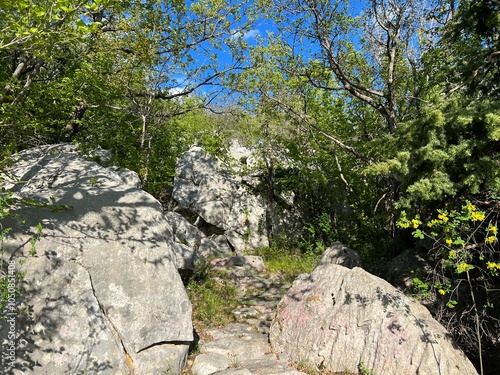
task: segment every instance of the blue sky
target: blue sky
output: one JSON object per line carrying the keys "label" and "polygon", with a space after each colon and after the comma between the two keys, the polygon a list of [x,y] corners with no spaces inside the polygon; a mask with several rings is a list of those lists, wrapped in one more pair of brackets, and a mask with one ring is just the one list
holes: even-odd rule
{"label": "blue sky", "polygon": [[[260,38],[265,44],[268,37],[268,33],[278,34],[278,29],[272,20],[263,17],[256,20],[251,26],[249,30],[245,31],[243,35],[240,34],[250,47],[255,46]],[[228,45],[222,45],[222,48],[217,50],[209,47],[209,53],[215,53],[217,56],[217,62],[220,68],[223,69],[227,66],[231,65],[233,61]],[[359,14],[363,6],[367,2],[363,1],[353,1],[351,5],[351,14],[355,15]],[[189,77],[184,77],[180,75],[176,77],[181,84],[180,90],[185,82],[186,85],[189,81]],[[206,56],[201,55],[195,55],[197,60],[196,64],[203,65],[206,60]],[[316,47],[306,46],[306,53],[313,53]],[[199,91],[199,93],[208,91],[211,87],[202,87]],[[233,25],[236,29],[238,25]],[[233,29],[235,33],[238,30]],[[353,38],[357,38],[354,35]]]}

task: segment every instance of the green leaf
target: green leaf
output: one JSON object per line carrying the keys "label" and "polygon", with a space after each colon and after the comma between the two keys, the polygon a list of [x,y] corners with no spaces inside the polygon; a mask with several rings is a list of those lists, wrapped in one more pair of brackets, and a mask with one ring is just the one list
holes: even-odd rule
{"label": "green leaf", "polygon": [[424,239],[424,233],[419,229],[416,230],[412,232],[413,237],[420,239]]}

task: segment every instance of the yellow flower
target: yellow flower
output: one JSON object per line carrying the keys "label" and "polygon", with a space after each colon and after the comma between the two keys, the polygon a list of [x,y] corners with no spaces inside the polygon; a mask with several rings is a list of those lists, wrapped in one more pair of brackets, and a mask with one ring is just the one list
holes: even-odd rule
{"label": "yellow flower", "polygon": [[493,269],[497,267],[497,264],[494,262],[488,262],[487,264],[487,268],[489,269]]}
{"label": "yellow flower", "polygon": [[476,209],[474,205],[469,202],[467,202],[467,210],[470,211],[474,211]]}
{"label": "yellow flower", "polygon": [[446,293],[443,289],[439,289],[438,292],[439,294],[444,295]]}
{"label": "yellow flower", "polygon": [[433,220],[427,223],[428,228],[429,227],[432,227],[440,222],[436,219],[433,219]]}
{"label": "yellow flower", "polygon": [[446,242],[447,245],[451,245],[453,242],[453,240],[449,238],[447,238],[445,242]]}
{"label": "yellow flower", "polygon": [[482,212],[475,211],[471,213],[472,222],[473,221],[480,221],[484,220],[485,216]]}
{"label": "yellow flower", "polygon": [[498,230],[497,227],[498,226],[490,226],[488,229],[488,231],[495,235],[496,235]]}
{"label": "yellow flower", "polygon": [[421,223],[420,221],[416,219],[412,219],[413,228],[416,229],[417,229],[420,223]]}
{"label": "yellow flower", "polygon": [[397,222],[397,226],[404,229],[409,228],[410,224],[408,220],[407,220],[406,217],[402,218]]}
{"label": "yellow flower", "polygon": [[473,267],[470,265],[464,262],[461,262],[457,267],[457,272],[460,273],[468,271],[472,269]]}
{"label": "yellow flower", "polygon": [[496,236],[491,236],[487,237],[485,241],[487,244],[491,244],[495,242],[497,240]]}
{"label": "yellow flower", "polygon": [[438,218],[445,222],[447,222],[449,219],[446,214],[442,213],[441,212],[438,216]]}
{"label": "yellow flower", "polygon": [[451,250],[448,255],[449,258],[451,259],[455,259],[457,254],[456,255],[456,251],[452,250]]}

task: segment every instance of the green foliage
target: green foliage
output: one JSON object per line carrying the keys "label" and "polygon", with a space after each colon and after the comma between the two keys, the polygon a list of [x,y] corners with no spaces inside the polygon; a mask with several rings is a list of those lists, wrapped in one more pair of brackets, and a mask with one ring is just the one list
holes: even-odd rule
{"label": "green foliage", "polygon": [[358,366],[359,374],[364,375],[375,375],[375,373],[368,368],[363,362],[360,362]]}
{"label": "green foliage", "polygon": [[429,284],[426,282],[417,277],[416,277],[412,279],[412,291],[416,298],[420,300],[424,300],[430,297],[432,292],[431,293],[431,288]]}
{"label": "green foliage", "polygon": [[363,262],[364,268],[368,271],[376,275],[380,275],[388,262],[394,254],[394,248],[393,239],[390,232],[386,229],[389,225],[386,215],[374,215],[370,217],[361,213],[360,217],[349,226],[344,223],[345,227],[342,228],[342,241],[351,248],[356,250],[360,256]]}
{"label": "green foliage", "polygon": [[438,201],[446,201],[452,197],[454,199],[471,197],[479,194],[486,195],[500,191],[500,162],[497,156],[496,134],[499,130],[498,116],[500,112],[500,103],[485,101],[481,103],[473,103],[463,108],[457,109],[453,102],[441,109],[434,108],[424,111],[422,117],[401,127],[401,134],[398,148],[410,150],[409,155],[401,169],[401,173],[405,172],[402,190],[403,194],[398,203],[399,207],[408,207],[413,204],[428,205]]}
{"label": "green foliage", "polygon": [[188,294],[193,306],[193,320],[198,329],[208,328],[222,326],[226,325],[234,320],[234,316],[232,312],[238,305],[236,287],[230,281],[225,279],[222,274],[218,274],[210,271],[205,279],[198,281],[193,280],[188,284],[187,289]]}
{"label": "green foliage", "polygon": [[245,230],[243,234],[242,233],[242,237],[246,245],[247,244],[248,246],[250,236],[252,232],[251,231],[249,219],[249,212],[248,208],[244,210],[245,219],[244,220],[243,225],[245,228]]}
{"label": "green foliage", "polygon": [[499,308],[494,302],[494,293],[500,286],[498,280],[500,265],[500,249],[498,241],[498,209],[500,202],[493,200],[488,202],[477,202],[486,209],[482,210],[468,200],[460,209],[437,209],[437,216],[424,220],[418,214],[410,220],[404,211],[397,225],[403,229],[411,229],[414,237],[424,241],[430,245],[430,256],[436,266],[432,274],[425,279],[415,278],[414,285],[419,295],[427,297],[432,293],[441,307],[447,309],[440,315],[443,322],[454,333],[459,332],[463,337],[457,337],[464,347],[476,353],[482,369],[482,345],[491,346],[494,339]]}
{"label": "green foliage", "polygon": [[251,252],[254,255],[262,256],[267,269],[272,273],[277,273],[285,276],[289,281],[293,281],[298,275],[312,272],[320,260],[320,255],[311,253],[303,253],[297,246],[297,245],[285,240],[273,242],[272,246],[268,248],[257,249]]}
{"label": "green foliage", "polygon": [[442,32],[441,48],[446,51],[447,60],[439,62],[445,66],[440,66],[441,70],[448,74],[450,81],[456,85],[453,89],[461,88],[468,95],[480,100],[485,97],[498,99],[500,95],[500,71],[498,61],[500,57],[500,40],[498,36],[500,32],[500,5],[497,1],[483,0],[459,0],[455,16],[444,28]]}
{"label": "green foliage", "polygon": [[195,261],[193,272],[189,279],[190,283],[201,283],[205,281],[209,276],[209,264],[205,258],[201,257]]}
{"label": "green foliage", "polygon": [[330,216],[326,213],[322,213],[312,222],[305,225],[303,229],[304,233],[300,244],[303,252],[310,255],[322,255],[328,246],[335,241],[336,237]]}

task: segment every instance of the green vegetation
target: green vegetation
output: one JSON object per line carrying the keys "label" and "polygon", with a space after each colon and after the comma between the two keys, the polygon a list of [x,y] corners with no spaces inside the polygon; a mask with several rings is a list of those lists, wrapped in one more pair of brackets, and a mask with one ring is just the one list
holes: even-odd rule
{"label": "green vegetation", "polygon": [[425,223],[421,221],[419,214],[410,220],[403,211],[398,224],[400,228],[412,230],[412,235],[416,238],[431,241],[430,257],[437,266],[425,279],[415,278],[414,283],[418,294],[427,298],[431,296],[436,299],[441,315],[447,316],[448,321],[453,328],[460,331],[461,345],[472,351],[478,350],[480,371],[483,372],[482,350],[483,344],[490,347],[494,344],[488,341],[494,336],[498,319],[493,301],[496,285],[495,280],[499,275],[500,266],[498,246],[498,206],[489,207],[487,211],[480,210],[467,200],[460,210],[439,209],[435,218]]}
{"label": "green vegetation", "polygon": [[319,256],[314,254],[305,254],[300,251],[300,249],[291,247],[288,246],[284,247],[275,246],[268,248],[259,249],[251,252],[252,255],[258,255],[262,257],[267,268],[270,273],[277,273],[283,275],[290,281],[294,280],[298,275],[311,272],[317,264],[319,260]]}
{"label": "green vegetation", "polygon": [[189,297],[193,305],[193,322],[198,332],[202,334],[205,329],[227,325],[234,320],[233,310],[239,305],[237,301],[238,293],[235,286],[231,281],[224,277],[224,273],[217,273],[210,270],[203,280],[193,280],[188,284],[187,289]]}
{"label": "green vegetation", "polygon": [[364,375],[375,375],[374,373],[365,366],[363,362],[361,362],[358,367],[359,367],[359,374]]}
{"label": "green vegetation", "polygon": [[[84,152],[99,146],[113,151],[112,163],[138,171],[145,189],[166,203],[177,157],[195,143],[222,157],[232,137],[248,145],[260,144],[261,161],[251,170],[264,178],[257,188],[268,204],[265,220],[258,226],[276,242],[280,238],[273,213],[291,205],[284,197],[293,197],[294,204],[308,214],[301,238],[260,250],[270,268],[291,275],[308,270],[330,241],[340,241],[358,251],[369,271],[379,274],[386,262],[408,247],[418,247],[429,254],[433,275],[418,275],[415,288],[431,294],[444,303],[439,318],[485,374],[488,370],[480,352],[499,350],[491,329],[500,310],[498,294],[500,254],[496,231],[500,192],[500,4],[495,0],[381,1],[224,0],[220,1],[112,0],[0,0],[0,171],[6,168],[9,157],[24,149],[43,144],[77,141]],[[249,42],[248,36],[264,23],[273,23],[272,35],[259,28],[260,36]],[[475,218],[462,211],[468,200],[475,208]],[[414,225],[413,219],[420,223],[413,236],[401,225]],[[10,200],[10,191],[0,191],[0,202]],[[0,203],[0,225],[8,207]],[[470,311],[469,315],[446,312],[450,310]],[[447,215],[447,223],[435,215]],[[286,239],[300,237],[284,233]],[[8,228],[0,227],[4,236]]]}

